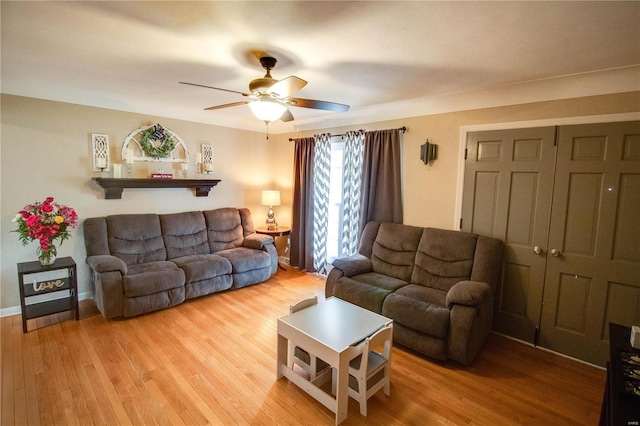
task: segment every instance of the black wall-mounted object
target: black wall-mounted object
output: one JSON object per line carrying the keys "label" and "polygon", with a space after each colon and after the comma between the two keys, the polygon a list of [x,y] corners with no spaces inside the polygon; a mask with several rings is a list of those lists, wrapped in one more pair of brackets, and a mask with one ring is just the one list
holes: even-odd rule
{"label": "black wall-mounted object", "polygon": [[421,147],[420,157],[422,161],[423,161],[425,165],[437,158],[437,145],[430,143],[428,139]]}
{"label": "black wall-mounted object", "polygon": [[189,188],[194,189],[196,197],[208,197],[209,191],[221,181],[220,179],[161,179],[117,178],[109,178],[95,177],[91,178],[99,184],[104,190],[105,194],[105,199],[122,199],[123,188]]}

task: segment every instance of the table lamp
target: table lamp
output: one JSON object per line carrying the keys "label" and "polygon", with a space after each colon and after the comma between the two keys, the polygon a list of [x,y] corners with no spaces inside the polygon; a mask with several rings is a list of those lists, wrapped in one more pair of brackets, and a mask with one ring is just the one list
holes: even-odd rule
{"label": "table lamp", "polygon": [[261,204],[264,206],[269,206],[268,216],[266,220],[267,230],[275,230],[277,227],[277,223],[275,219],[274,214],[272,207],[277,206],[281,204],[280,192],[276,190],[266,190],[262,192],[262,197]]}

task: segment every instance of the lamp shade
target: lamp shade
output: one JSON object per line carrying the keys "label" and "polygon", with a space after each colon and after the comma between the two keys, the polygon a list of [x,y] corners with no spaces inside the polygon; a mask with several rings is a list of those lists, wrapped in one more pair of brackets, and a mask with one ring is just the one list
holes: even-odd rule
{"label": "lamp shade", "polygon": [[271,122],[280,118],[287,108],[283,105],[279,103],[268,97],[264,97],[248,104],[254,115],[259,119],[265,122]]}
{"label": "lamp shade", "polygon": [[275,190],[264,190],[266,191],[262,191],[262,197],[261,204],[265,206],[277,206],[281,204],[280,193],[279,191]]}

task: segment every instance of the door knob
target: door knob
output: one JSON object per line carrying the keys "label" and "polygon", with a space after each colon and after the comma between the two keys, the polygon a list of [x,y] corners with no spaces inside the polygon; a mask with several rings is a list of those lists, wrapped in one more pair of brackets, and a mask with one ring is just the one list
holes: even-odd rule
{"label": "door knob", "polygon": [[544,251],[538,246],[534,246],[533,251],[534,253],[538,255],[542,253]]}
{"label": "door knob", "polygon": [[561,254],[559,250],[555,249],[552,249],[550,252],[553,257],[559,257],[560,253]]}

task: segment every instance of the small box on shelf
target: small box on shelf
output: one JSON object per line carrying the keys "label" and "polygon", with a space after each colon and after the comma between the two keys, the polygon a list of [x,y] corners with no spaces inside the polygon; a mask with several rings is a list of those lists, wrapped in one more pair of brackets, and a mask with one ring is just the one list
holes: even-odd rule
{"label": "small box on shelf", "polygon": [[636,349],[640,349],[640,327],[636,326],[632,326],[632,327],[630,335],[630,343],[632,347]]}
{"label": "small box on shelf", "polygon": [[173,179],[173,174],[169,173],[152,173],[151,176],[152,179]]}

